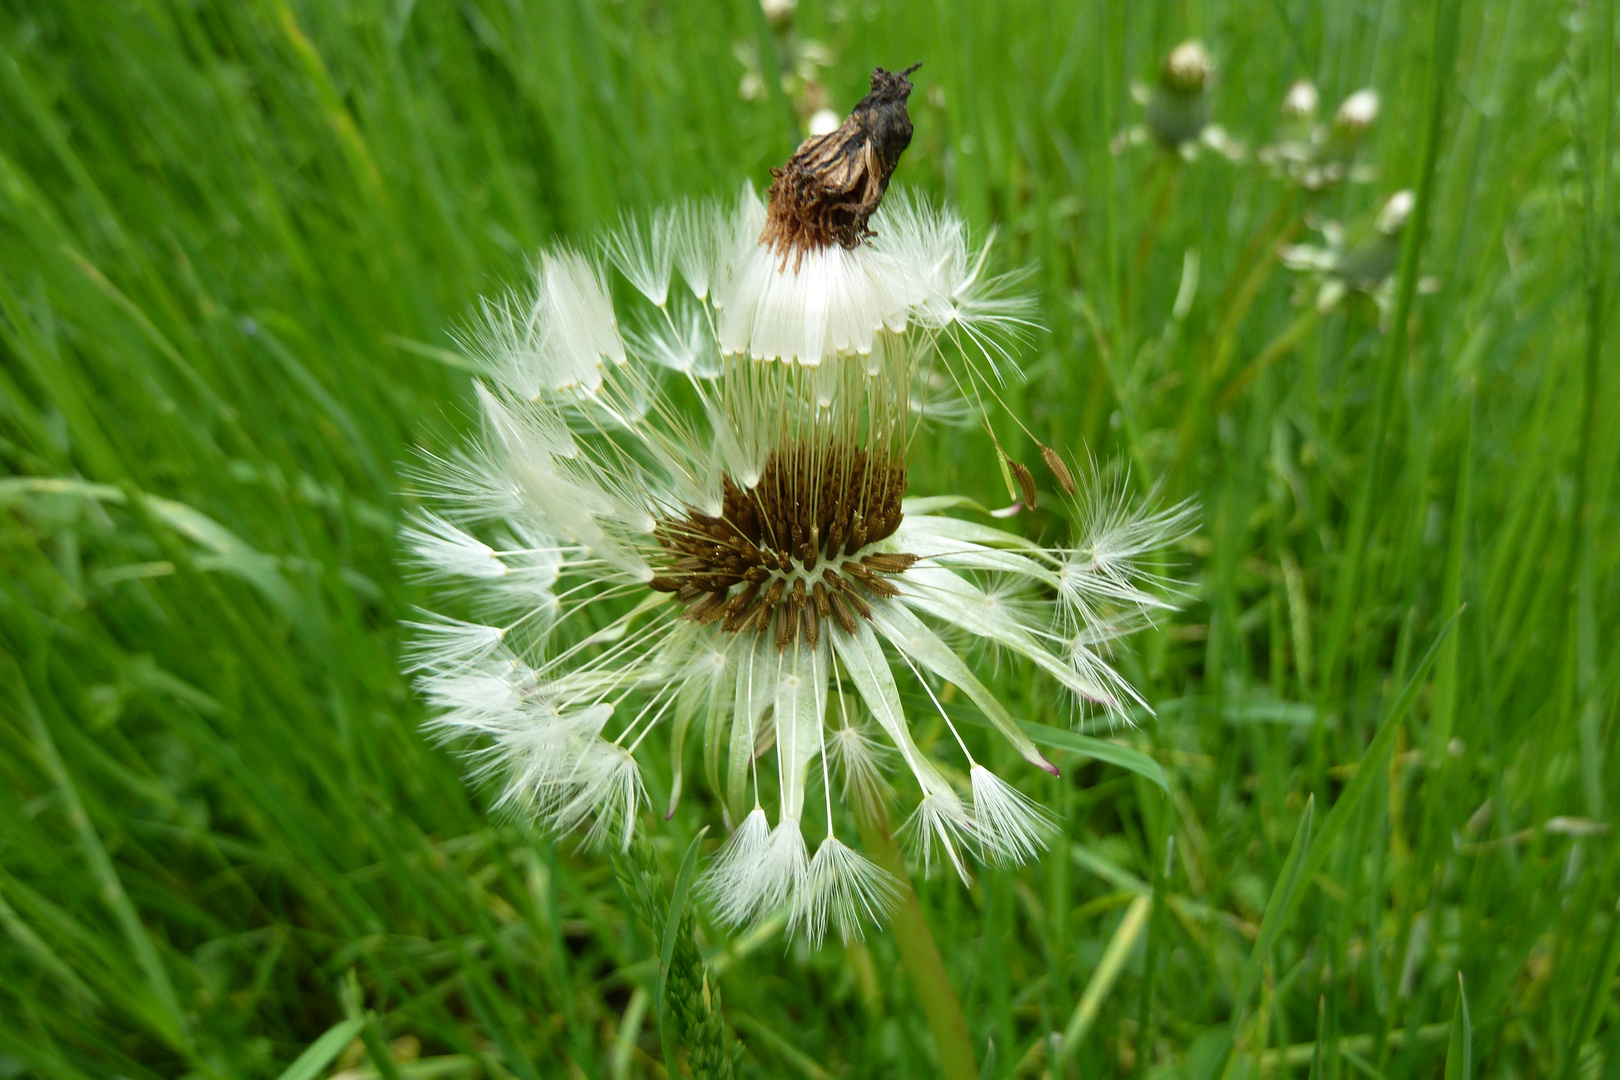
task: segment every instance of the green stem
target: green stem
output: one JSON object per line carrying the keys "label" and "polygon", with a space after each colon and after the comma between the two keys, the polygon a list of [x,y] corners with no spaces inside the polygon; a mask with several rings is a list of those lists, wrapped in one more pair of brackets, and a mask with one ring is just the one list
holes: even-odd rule
{"label": "green stem", "polygon": [[1216,382],[1225,374],[1235,348],[1237,327],[1279,260],[1279,250],[1292,239],[1302,221],[1292,216],[1296,198],[1295,192],[1290,190],[1241,256],[1222,301],[1223,315],[1216,334],[1216,344],[1210,366],[1211,377]]}
{"label": "green stem", "polygon": [[1131,273],[1126,282],[1126,305],[1130,296],[1145,274],[1146,266],[1161,227],[1178,189],[1183,172],[1180,159],[1175,157],[1162,157],[1155,160],[1152,168],[1157,169],[1162,162],[1169,171],[1158,183],[1158,196],[1151,211],[1149,220],[1139,239],[1133,260]]}
{"label": "green stem", "polygon": [[1318,721],[1313,732],[1312,761],[1313,788],[1323,792],[1327,785],[1327,715],[1338,694],[1340,673],[1357,611],[1367,606],[1361,597],[1362,575],[1370,546],[1372,523],[1379,500],[1386,439],[1398,404],[1399,379],[1406,365],[1411,332],[1410,321],[1418,280],[1418,263],[1433,197],[1448,87],[1452,80],[1460,4],[1443,0],[1435,8],[1430,57],[1428,110],[1414,206],[1404,231],[1397,279],[1396,303],[1372,405],[1372,425],[1343,547],[1339,551],[1331,614],[1319,672]]}
{"label": "green stem", "polygon": [[1222,294],[1218,309],[1224,312],[1206,359],[1198,363],[1194,379],[1194,391],[1189,395],[1179,424],[1178,449],[1169,471],[1176,475],[1192,460],[1207,418],[1229,407],[1238,390],[1260,370],[1254,366],[1229,387],[1213,411],[1209,407],[1209,398],[1228,368],[1235,345],[1238,325],[1277,263],[1279,249],[1291,239],[1302,221],[1294,216],[1295,196],[1291,191],[1278,205],[1270,217],[1242,253]]}
{"label": "green stem", "polygon": [[1163,845],[1157,845],[1154,859],[1152,885],[1153,907],[1151,911],[1144,950],[1144,963],[1138,1010],[1138,1024],[1135,1059],[1132,1071],[1133,1078],[1148,1074],[1154,1042],[1153,1003],[1159,955],[1164,937],[1170,863],[1174,849],[1174,836],[1168,833],[1171,808],[1166,797],[1164,810],[1160,815],[1160,831],[1164,836]]}
{"label": "green stem", "polygon": [[1221,392],[1217,400],[1215,412],[1219,413],[1231,407],[1247,386],[1267,367],[1289,351],[1303,339],[1316,324],[1319,314],[1315,306],[1307,306],[1295,320],[1238,373]]}
{"label": "green stem", "polygon": [[[1602,819],[1601,753],[1595,733],[1597,665],[1592,612],[1594,583],[1594,524],[1596,517],[1593,477],[1594,443],[1606,337],[1607,287],[1612,207],[1610,192],[1614,98],[1614,0],[1609,0],[1593,18],[1594,41],[1588,50],[1588,81],[1598,89],[1583,100],[1597,102],[1598,131],[1589,145],[1591,121],[1583,113],[1577,149],[1583,159],[1586,202],[1584,248],[1587,310],[1584,365],[1581,375],[1581,407],[1573,469],[1575,477],[1575,520],[1566,557],[1566,594],[1569,604],[1566,634],[1575,709],[1580,717],[1588,814]],[[1601,61],[1602,76],[1590,69]]]}
{"label": "green stem", "polygon": [[941,955],[922,910],[901,854],[893,837],[886,811],[879,807],[874,815],[856,814],[866,853],[899,881],[901,897],[892,920],[891,931],[934,1038],[942,1076],[947,1080],[977,1080],[979,1075],[961,1004],[950,982]]}

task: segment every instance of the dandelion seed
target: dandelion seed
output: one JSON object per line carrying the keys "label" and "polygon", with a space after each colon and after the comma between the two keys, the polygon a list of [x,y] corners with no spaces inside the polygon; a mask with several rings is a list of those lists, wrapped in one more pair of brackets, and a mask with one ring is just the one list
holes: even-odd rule
{"label": "dandelion seed", "polygon": [[672,212],[659,212],[644,227],[630,217],[623,220],[619,228],[608,232],[602,243],[603,252],[636,288],[658,308],[665,307],[675,259],[674,235],[677,225],[677,215]]}
{"label": "dandelion seed", "polygon": [[870,817],[886,804],[891,788],[884,774],[883,757],[886,749],[858,726],[846,725],[829,731],[827,741],[828,766],[836,765],[842,777],[840,795],[842,801]]}
{"label": "dandelion seed", "polygon": [[942,787],[923,796],[900,832],[923,864],[926,873],[931,873],[936,862],[941,860],[948,861],[965,883],[972,878],[959,850],[959,844],[974,839],[973,825],[967,805],[950,789]]}
{"label": "dandelion seed", "polygon": [[[1185,510],[1141,516],[1116,492],[1082,484],[1052,451],[1043,452],[1083,533],[1077,546],[1049,548],[952,512],[967,500],[910,498],[907,451],[919,426],[951,411],[942,389],[982,388],[1030,312],[952,215],[909,197],[878,205],[911,130],[903,109],[910,81],[880,69],[851,120],[804,144],[777,177],[768,207],[746,190],[729,209],[689,206],[621,227],[601,248],[640,294],[622,321],[596,264],[566,250],[540,257],[529,289],[486,303],[464,342],[487,374],[476,390],[484,431],[475,449],[422,464],[420,483],[433,505],[406,529],[404,544],[458,614],[415,621],[410,667],[437,714],[429,730],[466,748],[474,775],[498,785],[498,806],[599,845],[628,845],[647,801],[638,761],[665,750],[679,757],[689,725],[702,728],[708,778],[737,828],[702,875],[701,890],[721,920],[737,925],[785,908],[792,928],[817,941],[831,928],[848,937],[883,918],[895,899],[895,881],[844,843],[844,806],[871,815],[892,798],[884,757],[920,796],[903,832],[925,869],[944,863],[966,878],[971,854],[1013,864],[1035,853],[1047,832],[1039,807],[968,756],[969,791],[915,742],[899,687],[919,684],[944,717],[929,680],[951,681],[1031,764],[1055,772],[964,655],[977,647],[1030,663],[1080,701],[1117,711],[1136,695],[1105,661],[1115,640],[1168,605],[1148,555],[1187,527]],[[980,350],[947,357],[940,341],[953,333]],[[677,269],[692,296],[669,294]]]}
{"label": "dandelion seed", "polygon": [[436,616],[424,621],[406,623],[415,633],[412,648],[412,670],[430,670],[434,672],[450,672],[467,670],[495,653],[506,636],[503,628]]}
{"label": "dandelion seed", "polygon": [[720,918],[727,923],[740,924],[753,916],[762,898],[762,891],[757,884],[764,853],[769,843],[771,831],[767,814],[763,808],[756,806],[731,835],[705,873],[705,888]]}
{"label": "dandelion seed", "polygon": [[420,515],[416,523],[402,530],[401,539],[425,571],[434,576],[484,578],[505,576],[509,571],[491,547],[437,514],[427,512]]}
{"label": "dandelion seed", "polygon": [[973,798],[973,833],[990,859],[1003,864],[1018,865],[1036,856],[1045,846],[1045,838],[1057,831],[1055,819],[1052,814],[981,765],[974,764],[970,773]]}
{"label": "dandelion seed", "polygon": [[830,923],[844,940],[861,939],[865,922],[882,923],[899,901],[899,884],[893,876],[830,834],[821,844],[808,865],[806,883],[794,895],[790,915],[790,929],[804,932],[813,944],[820,942]]}

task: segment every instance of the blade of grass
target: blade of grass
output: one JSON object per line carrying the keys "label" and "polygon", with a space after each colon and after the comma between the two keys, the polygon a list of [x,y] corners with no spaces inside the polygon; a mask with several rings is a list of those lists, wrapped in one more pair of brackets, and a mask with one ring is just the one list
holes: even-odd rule
{"label": "blade of grass", "polygon": [[[1393,744],[1400,723],[1417,698],[1442,644],[1461,614],[1461,610],[1449,619],[1418,663],[1404,689],[1382,719],[1374,739],[1323,824],[1322,830],[1312,841],[1307,833],[1311,815],[1307,809],[1264,915],[1259,934],[1241,978],[1238,994],[1234,1002],[1232,1023],[1222,1039],[1221,1050],[1203,1075],[1207,1078],[1219,1076],[1229,1058],[1247,1000],[1258,984],[1262,966],[1270,947],[1284,926],[1291,922],[1305,891],[1293,888],[1296,882],[1312,882],[1332,853],[1338,839],[1379,772],[1385,757]],[[1299,848],[1303,833],[1307,847]]]}
{"label": "blade of grass", "polygon": [[[1016,720],[1017,725],[1037,745],[1063,750],[1081,757],[1106,762],[1142,776],[1169,793],[1169,778],[1161,765],[1143,752],[1111,741],[1031,721]],[[993,724],[977,710],[947,703],[945,709],[953,721],[993,729]]]}
{"label": "blade of grass", "polygon": [[677,1076],[673,1039],[668,1038],[667,1027],[668,1008],[667,997],[668,978],[682,920],[685,916],[690,890],[697,873],[698,857],[708,827],[703,827],[688,845],[678,870],[661,937],[656,999],[657,1005],[657,1021],[668,1074],[672,1077]]}
{"label": "blade of grass", "polygon": [[1244,967],[1237,992],[1233,1000],[1231,1020],[1220,1038],[1218,1050],[1209,1057],[1202,1077],[1207,1080],[1223,1075],[1242,1025],[1246,1022],[1249,1002],[1259,986],[1264,969],[1277,938],[1288,921],[1286,913],[1290,912],[1297,893],[1310,844],[1314,813],[1314,795],[1307,801],[1292,843],[1268,902],[1259,933]]}
{"label": "blade of grass", "polygon": [[1587,982],[1561,1069],[1561,1080],[1571,1080],[1575,1076],[1583,1047],[1593,1039],[1606,1011],[1611,996],[1610,991],[1620,960],[1620,903],[1611,912],[1608,930],[1605,934],[1598,964],[1594,974]]}
{"label": "blade of grass", "polygon": [[109,854],[86,811],[21,669],[11,657],[0,653],[0,677],[10,688],[9,695],[34,738],[35,750],[52,781],[84,859],[98,885],[99,896],[112,913],[148,985],[156,1007],[146,1011],[157,1032],[177,1050],[188,1055],[192,1049],[189,1027],[168,971],[149,932],[129,896]]}
{"label": "blade of grass", "polygon": [[315,1080],[356,1036],[363,1025],[363,1021],[356,1019],[346,1019],[335,1024],[312,1043],[280,1074],[277,1080]]}
{"label": "blade of grass", "polygon": [[[1144,972],[1139,998],[1136,1052],[1133,1075],[1142,1075],[1147,1068],[1153,1045],[1154,1025],[1153,1005],[1159,958],[1165,934],[1168,903],[1159,900],[1168,899],[1170,875],[1175,846],[1174,833],[1164,836],[1163,859],[1155,859],[1151,886],[1154,903],[1147,931],[1147,940],[1144,952]],[[1160,819],[1168,823],[1168,799],[1163,813]]]}
{"label": "blade of grass", "polygon": [[1454,78],[1452,66],[1460,7],[1458,0],[1443,0],[1435,4],[1428,77],[1428,102],[1415,202],[1403,232],[1393,317],[1379,369],[1371,431],[1351,511],[1350,522],[1335,578],[1334,604],[1320,670],[1319,709],[1321,713],[1314,746],[1315,787],[1324,790],[1327,707],[1335,695],[1355,613],[1363,602],[1361,579],[1376,496],[1380,488],[1385,447],[1399,379],[1406,361],[1410,340],[1409,325],[1419,277],[1418,267],[1432,207],[1448,89]]}
{"label": "blade of grass", "polygon": [[1062,1035],[1061,1046],[1055,1049],[1072,1058],[1078,1053],[1081,1043],[1095,1021],[1101,1007],[1123,970],[1132,950],[1146,925],[1154,905],[1153,897],[1139,896],[1132,900],[1097,964]]}
{"label": "blade of grass", "polygon": [[1472,1047],[1472,1028],[1465,985],[1462,973],[1457,972],[1458,997],[1454,1008],[1444,1074],[1446,1080],[1472,1080],[1473,1072]]}

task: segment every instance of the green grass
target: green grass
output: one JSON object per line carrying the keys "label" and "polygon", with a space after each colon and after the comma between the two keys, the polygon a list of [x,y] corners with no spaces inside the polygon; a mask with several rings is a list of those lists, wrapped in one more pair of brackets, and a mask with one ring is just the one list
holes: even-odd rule
{"label": "green grass", "polygon": [[[1009,401],[1042,441],[1130,464],[1136,484],[1202,503],[1203,530],[1182,561],[1194,599],[1123,660],[1160,717],[1114,735],[1162,763],[1171,793],[1117,767],[1062,754],[1063,780],[1003,770],[1061,814],[1066,831],[1039,865],[924,885],[922,900],[990,1076],[1209,1076],[1230,1047],[1228,1076],[1461,1076],[1460,1044],[1478,1077],[1611,1077],[1620,1066],[1615,986],[1620,782],[1620,529],[1616,485],[1614,1],[969,4],[803,2],[795,31],[829,46],[829,100],[847,108],[873,66],[924,60],[900,181],[947,197],[1032,275],[1046,326]],[[763,181],[799,137],[787,93],[741,99],[735,50],[779,44],[755,8],[640,0],[162,3],[9,2],[0,21],[0,888],[0,1077],[278,1077],[312,1042],[368,1048],[374,1075],[659,1076],[656,953],[606,860],[485,815],[454,759],[418,733],[423,712],[398,670],[399,622],[421,598],[394,561],[405,461],[469,428],[469,385],[446,332],[550,239],[584,240],[622,210]],[[1189,36],[1205,39],[1219,64],[1214,118],[1251,147],[1268,139],[1288,83],[1314,77],[1329,108],[1353,88],[1375,85],[1385,105],[1365,152],[1379,178],[1317,199],[1310,214],[1357,223],[1399,186],[1424,191],[1398,275],[1407,332],[1385,335],[1366,303],[1320,318],[1252,368],[1300,316],[1270,250],[1307,208],[1261,169],[1206,155],[1184,167],[1108,143],[1140,116],[1127,87]],[[771,935],[729,941],[700,918],[752,1076],[932,1076],[932,1044],[889,937],[814,952]],[[921,443],[913,489],[1000,497],[989,439],[952,434]],[[1012,666],[995,686],[1027,720],[1068,723],[1050,685]],[[706,812],[651,827],[668,881]],[[362,1063],[352,1051],[306,1058],[306,1078]],[[1045,1034],[1082,1034],[1056,1061]],[[1008,449],[1033,459],[1011,424],[999,424]]]}

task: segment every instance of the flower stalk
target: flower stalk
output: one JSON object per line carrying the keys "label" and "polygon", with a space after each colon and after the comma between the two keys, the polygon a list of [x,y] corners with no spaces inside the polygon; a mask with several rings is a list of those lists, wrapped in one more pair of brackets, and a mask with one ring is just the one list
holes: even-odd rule
{"label": "flower stalk", "polygon": [[899,897],[891,918],[891,932],[936,1044],[941,1076],[948,1080],[977,1080],[978,1072],[972,1042],[963,1011],[914,888],[899,847],[894,838],[886,809],[878,805],[866,807],[855,815],[863,845],[876,864],[896,878]]}

